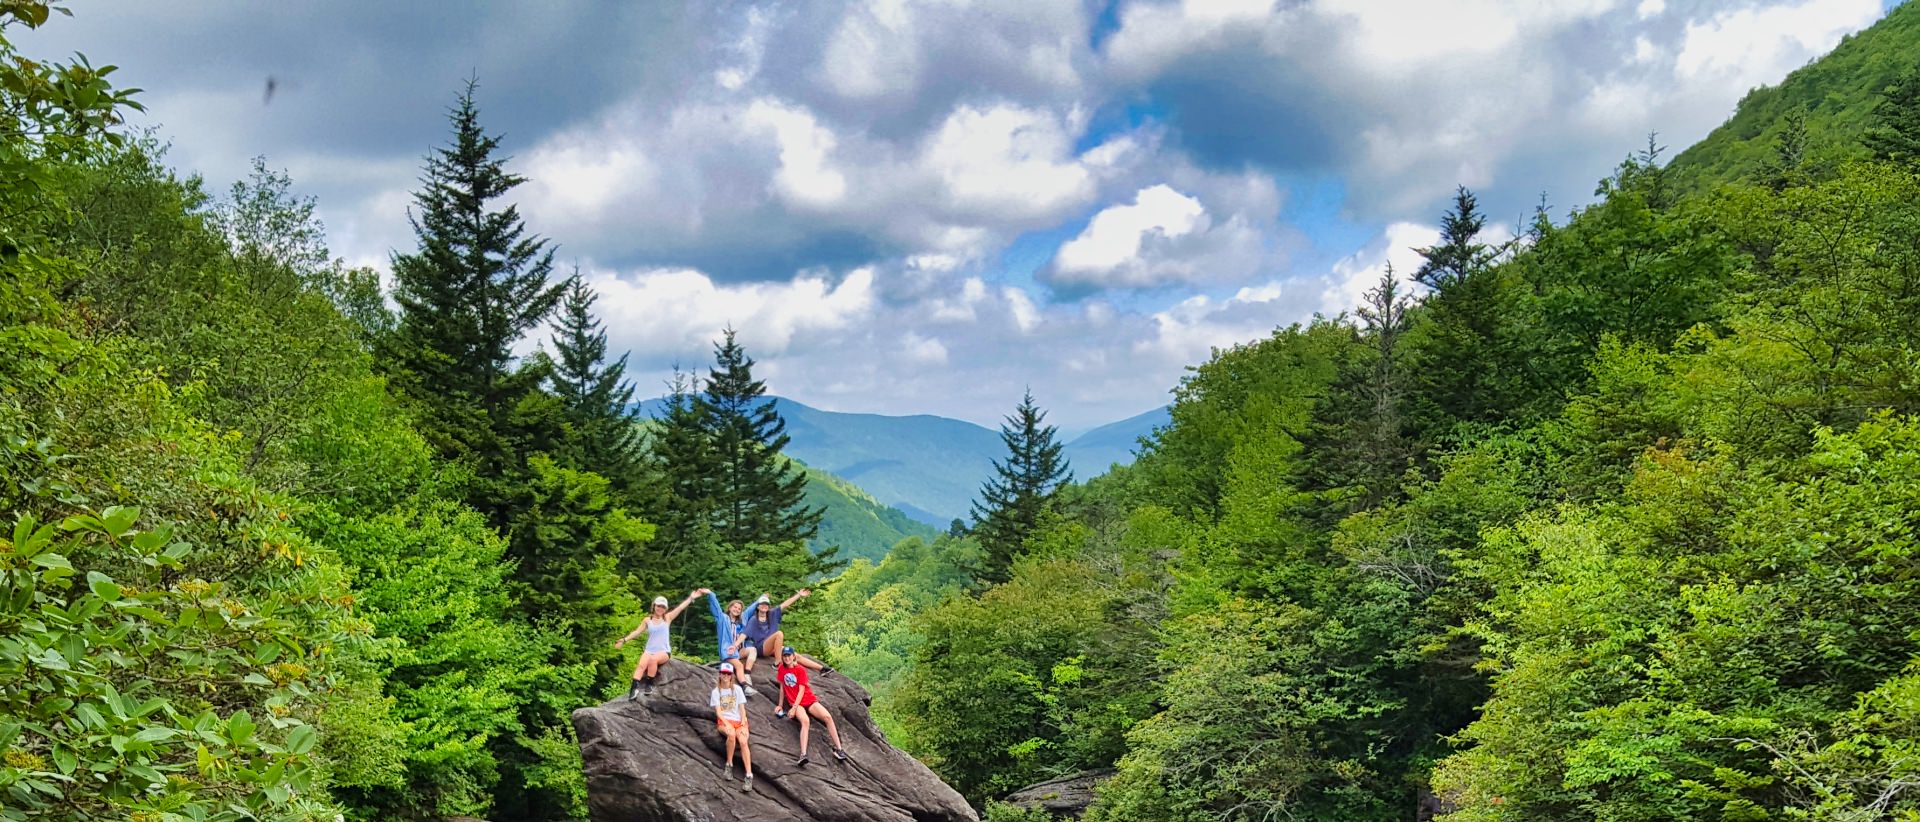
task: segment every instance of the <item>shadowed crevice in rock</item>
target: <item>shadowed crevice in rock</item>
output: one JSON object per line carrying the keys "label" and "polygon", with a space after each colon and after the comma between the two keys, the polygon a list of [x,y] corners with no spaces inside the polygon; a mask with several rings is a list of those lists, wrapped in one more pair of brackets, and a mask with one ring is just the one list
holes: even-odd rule
{"label": "shadowed crevice in rock", "polygon": [[798,724],[774,717],[772,666],[760,666],[756,680],[761,692],[749,700],[749,725],[756,775],[753,793],[741,791],[738,755],[734,780],[724,779],[724,738],[716,729],[707,699],[717,680],[713,671],[675,660],[662,669],[653,699],[640,702],[616,701],[572,713],[584,759],[591,817],[596,822],[650,822],[654,820],[710,820],[714,822],[798,820],[867,820],[901,822],[977,822],[977,816],[965,800],[918,761],[889,745],[868,711],[870,698],[863,688],[838,674],[814,675],[813,689],[836,719],[850,762],[834,760],[824,724],[816,722],[810,735],[808,766],[794,765],[799,753]]}

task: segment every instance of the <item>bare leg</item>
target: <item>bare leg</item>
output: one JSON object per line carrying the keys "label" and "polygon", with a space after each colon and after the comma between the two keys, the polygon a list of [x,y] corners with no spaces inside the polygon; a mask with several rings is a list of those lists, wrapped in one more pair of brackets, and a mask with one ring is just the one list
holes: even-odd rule
{"label": "bare leg", "polygon": [[810,723],[807,710],[798,710],[793,714],[799,722],[799,753],[803,759],[807,753]]}
{"label": "bare leg", "polygon": [[826,723],[831,741],[835,750],[842,748],[841,741],[837,733],[837,728],[834,720],[830,713],[821,704],[817,702],[806,711]]}
{"label": "bare leg", "polygon": [[722,728],[726,738],[725,753],[725,758],[726,764],[730,767],[734,759],[734,754],[737,741],[737,731],[733,728],[723,724]]}
{"label": "bare leg", "polygon": [[777,661],[780,657],[784,644],[784,631],[774,631],[763,643],[763,651],[766,656]]}
{"label": "bare leg", "polygon": [[758,649],[751,645],[745,645],[742,650],[743,656],[741,657],[744,668],[747,673],[752,673],[757,656]]}
{"label": "bare leg", "polygon": [[749,745],[749,730],[748,726],[742,726],[737,733],[740,753],[746,776],[751,776],[752,772],[751,755]]}
{"label": "bare leg", "polygon": [[824,671],[826,666],[819,661],[806,655],[796,654],[796,658],[802,666],[814,671]]}

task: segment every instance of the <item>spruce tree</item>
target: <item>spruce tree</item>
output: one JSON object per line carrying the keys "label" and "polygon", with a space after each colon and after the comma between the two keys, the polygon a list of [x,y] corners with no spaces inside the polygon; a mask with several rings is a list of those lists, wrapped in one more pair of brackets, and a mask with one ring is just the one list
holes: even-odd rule
{"label": "spruce tree", "polygon": [[803,542],[816,536],[824,511],[803,506],[806,478],[799,468],[780,457],[789,440],[784,423],[773,402],[765,397],[765,385],[751,375],[754,362],[737,340],[735,331],[729,327],[715,347],[716,365],[710,371],[698,404],[716,461],[713,520],[717,539],[729,547]]}
{"label": "spruce tree", "polygon": [[564,285],[549,283],[553,255],[545,239],[528,234],[515,206],[496,207],[496,201],[525,180],[505,170],[504,159],[495,155],[499,139],[484,132],[474,98],[476,83],[470,80],[448,115],[454,131],[452,145],[432,151],[410,221],[419,243],[416,252],[393,256],[394,298],[400,309],[400,319],[384,348],[397,384],[424,408],[429,437],[450,457],[473,461],[482,476],[512,471],[512,435],[506,431],[509,413],[526,394],[538,390],[538,373],[515,367],[513,346],[552,314]]}
{"label": "spruce tree", "polygon": [[1056,427],[1044,424],[1045,412],[1038,408],[1029,389],[1014,413],[1004,419],[1000,434],[1009,454],[1005,461],[994,460],[995,476],[982,485],[981,498],[972,505],[973,531],[985,551],[979,579],[983,582],[997,584],[1010,578],[1012,561],[1049,512],[1060,488],[1072,480],[1070,467],[1062,454],[1062,444],[1056,441]]}
{"label": "spruce tree", "polygon": [[1405,435],[1404,405],[1409,386],[1402,340],[1409,327],[1409,311],[1412,307],[1411,298],[1402,291],[1396,274],[1389,263],[1375,288],[1366,292],[1362,305],[1357,309],[1371,362],[1357,393],[1365,404],[1365,411],[1358,416],[1358,426],[1369,475],[1369,495],[1378,500],[1386,491],[1386,487],[1407,465],[1411,456],[1410,444]]}
{"label": "spruce tree", "polygon": [[686,584],[698,584],[712,565],[712,523],[718,466],[699,403],[697,379],[676,369],[663,407],[654,416],[647,442],[647,458],[657,484],[648,517],[660,528],[654,546],[672,566],[687,570]]}
{"label": "spruce tree", "polygon": [[574,456],[579,468],[601,474],[623,490],[639,482],[642,462],[640,434],[632,405],[634,390],[625,380],[627,354],[607,362],[607,333],[592,311],[597,295],[576,273],[566,284],[556,330],[551,340],[555,359],[548,379],[553,391],[574,421]]}
{"label": "spruce tree", "polygon": [[1865,136],[1864,142],[1875,159],[1909,165],[1920,165],[1920,67],[1916,67],[1900,77],[1882,92],[1881,98],[1873,110],[1874,122]]}
{"label": "spruce tree", "polygon": [[1416,251],[1425,259],[1413,278],[1430,288],[1419,329],[1421,361],[1416,364],[1419,402],[1425,407],[1417,409],[1422,440],[1430,445],[1450,435],[1458,424],[1487,422],[1513,412],[1512,403],[1532,378],[1513,372],[1515,360],[1507,356],[1504,323],[1512,296],[1495,263],[1508,246],[1494,246],[1480,240],[1486,221],[1471,190],[1459,187],[1452,208],[1442,216],[1442,242]]}
{"label": "spruce tree", "polygon": [[1783,116],[1781,130],[1775,141],[1773,156],[1763,161],[1759,177],[1762,184],[1776,192],[1809,182],[1808,134],[1804,109],[1796,109]]}
{"label": "spruce tree", "polygon": [[1442,242],[1437,245],[1416,250],[1425,260],[1413,276],[1414,280],[1436,291],[1443,291],[1467,279],[1485,267],[1491,257],[1488,246],[1477,239],[1485,227],[1485,215],[1477,211],[1477,199],[1469,189],[1461,185],[1456,192],[1454,207],[1442,216]]}

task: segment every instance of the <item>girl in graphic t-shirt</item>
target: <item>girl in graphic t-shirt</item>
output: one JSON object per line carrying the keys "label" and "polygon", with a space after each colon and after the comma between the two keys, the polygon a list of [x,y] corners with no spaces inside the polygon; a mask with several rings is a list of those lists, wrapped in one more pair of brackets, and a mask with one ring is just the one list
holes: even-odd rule
{"label": "girl in graphic t-shirt", "polygon": [[657,596],[652,602],[652,611],[637,628],[614,643],[617,649],[644,632],[648,635],[645,650],[636,666],[627,699],[632,702],[644,687],[646,696],[652,697],[658,670],[671,656],[669,629],[672,621],[700,594],[705,593],[707,589],[697,589],[678,605],[668,610],[668,600],[663,596]]}
{"label": "girl in graphic t-shirt", "polygon": [[810,762],[807,752],[810,725],[812,721],[825,722],[833,747],[832,753],[838,759],[844,761],[849,759],[843,749],[834,719],[825,706],[819,702],[810,684],[808,670],[799,661],[793,647],[784,647],[776,674],[781,689],[776,716],[782,718],[793,717],[799,724],[799,756],[795,764],[803,766]]}
{"label": "girl in graphic t-shirt", "polygon": [[710,693],[710,706],[715,710],[717,727],[726,739],[725,778],[732,779],[734,752],[737,744],[745,773],[742,791],[752,791],[753,774],[749,744],[749,728],[747,718],[746,694],[735,680],[735,670],[733,664],[724,662],[719,666],[718,685]]}

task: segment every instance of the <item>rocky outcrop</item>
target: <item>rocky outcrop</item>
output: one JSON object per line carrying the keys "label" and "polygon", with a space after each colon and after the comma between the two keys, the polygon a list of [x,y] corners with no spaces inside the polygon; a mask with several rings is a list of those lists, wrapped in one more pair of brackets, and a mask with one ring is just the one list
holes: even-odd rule
{"label": "rocky outcrop", "polygon": [[1096,788],[1115,774],[1111,768],[1074,773],[1033,785],[1008,795],[1003,802],[1023,808],[1044,810],[1056,816],[1077,817],[1083,814],[1096,798]]}
{"label": "rocky outcrop", "polygon": [[651,822],[655,820],[694,820],[774,822],[781,820],[888,820],[898,822],[978,822],[968,803],[920,762],[890,746],[868,712],[870,697],[863,688],[838,674],[814,675],[813,688],[835,717],[849,761],[836,761],[823,724],[815,723],[809,741],[810,764],[798,767],[798,727],[793,721],[775,718],[771,666],[761,668],[759,694],[749,699],[750,737],[756,776],[753,792],[742,792],[738,769],[733,780],[723,778],[724,739],[717,730],[707,698],[716,681],[713,670],[673,660],[660,673],[654,698],[640,702],[616,701],[572,713],[583,754],[591,817],[596,822]]}

